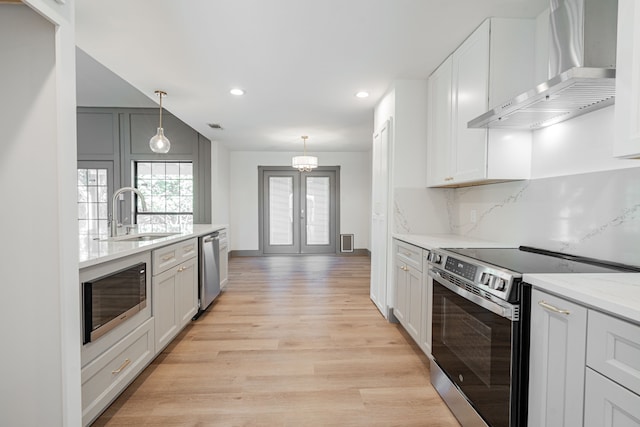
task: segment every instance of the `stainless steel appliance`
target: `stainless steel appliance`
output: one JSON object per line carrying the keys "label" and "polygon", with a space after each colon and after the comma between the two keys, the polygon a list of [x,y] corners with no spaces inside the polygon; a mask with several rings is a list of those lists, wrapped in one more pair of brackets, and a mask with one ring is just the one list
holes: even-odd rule
{"label": "stainless steel appliance", "polygon": [[553,252],[523,246],[519,248],[446,249],[432,250],[429,256],[429,274],[433,279],[432,343],[431,382],[463,426],[521,427],[527,425],[527,408],[530,301],[531,287],[522,281],[523,273],[603,273],[640,271],[640,268]]}
{"label": "stainless steel appliance", "polygon": [[146,263],[139,263],[129,267],[82,283],[83,299],[83,345],[94,341],[126,320],[141,310],[146,307],[147,296],[146,291]]}
{"label": "stainless steel appliance", "polygon": [[219,253],[220,249],[219,242],[219,233],[215,232],[208,235],[199,237],[199,311],[196,317],[206,310],[213,301],[220,293],[220,268]]}

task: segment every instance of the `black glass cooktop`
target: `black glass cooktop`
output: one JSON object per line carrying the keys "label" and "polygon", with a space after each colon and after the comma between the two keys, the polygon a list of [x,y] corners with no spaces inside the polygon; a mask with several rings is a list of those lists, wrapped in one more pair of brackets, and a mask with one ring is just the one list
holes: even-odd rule
{"label": "black glass cooktop", "polygon": [[632,266],[594,259],[538,249],[524,246],[517,248],[446,248],[447,251],[459,254],[521,274],[548,273],[606,273],[629,272],[640,272],[640,267]]}

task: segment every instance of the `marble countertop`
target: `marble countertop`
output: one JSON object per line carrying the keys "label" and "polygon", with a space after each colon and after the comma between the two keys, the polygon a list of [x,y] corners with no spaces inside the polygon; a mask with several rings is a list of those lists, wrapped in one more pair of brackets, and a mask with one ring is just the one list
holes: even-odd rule
{"label": "marble countertop", "polygon": [[640,323],[640,273],[615,273],[611,274],[532,274],[524,275],[523,280],[538,289],[552,293],[590,307],[636,323]]}
{"label": "marble countertop", "polygon": [[[224,224],[195,224],[183,226],[176,235],[145,241],[113,241],[105,240],[105,236],[79,236],[79,269],[93,266],[108,261],[135,254],[141,252],[151,250],[191,238],[207,234],[214,231],[218,231],[229,227]],[[152,232],[156,233],[164,231],[159,229],[150,230],[140,229],[138,233]]]}
{"label": "marble countertop", "polygon": [[469,248],[492,247],[504,247],[509,248],[518,247],[518,245],[509,244],[504,242],[498,242],[451,234],[431,234],[427,235],[409,234],[393,234],[393,238],[412,244],[425,249],[444,248]]}

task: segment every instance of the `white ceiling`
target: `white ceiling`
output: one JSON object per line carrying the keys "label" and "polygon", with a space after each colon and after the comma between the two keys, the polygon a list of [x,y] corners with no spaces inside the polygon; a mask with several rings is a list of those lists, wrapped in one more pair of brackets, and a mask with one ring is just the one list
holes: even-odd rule
{"label": "white ceiling", "polygon": [[[488,16],[535,17],[548,6],[548,0],[191,0],[76,0],[77,45],[83,50],[78,56],[78,106],[146,107],[158,105],[154,90],[160,89],[169,93],[163,102],[165,108],[210,139],[222,142],[231,150],[299,151],[302,147],[301,135],[309,135],[308,151],[362,151],[369,150],[373,128],[373,107],[395,79],[425,79],[465,37]],[[242,87],[247,93],[240,98],[229,94],[231,87]],[[353,95],[360,90],[370,91],[370,98],[360,100]],[[225,130],[212,130],[206,123],[220,123]],[[171,129],[164,129],[170,139]]]}

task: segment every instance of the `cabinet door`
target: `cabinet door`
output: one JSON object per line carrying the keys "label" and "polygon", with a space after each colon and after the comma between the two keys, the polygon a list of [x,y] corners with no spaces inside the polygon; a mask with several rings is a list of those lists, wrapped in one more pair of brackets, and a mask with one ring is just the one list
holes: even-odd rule
{"label": "cabinet door", "polygon": [[393,314],[406,329],[407,319],[406,315],[408,308],[408,268],[404,262],[396,260],[394,270],[395,299],[393,307]]}
{"label": "cabinet door", "polygon": [[155,349],[156,354],[160,352],[175,336],[179,330],[179,321],[176,315],[175,300],[176,290],[178,286],[178,267],[174,267],[152,278],[152,287],[153,315],[155,319],[155,340],[156,344]]}
{"label": "cabinet door", "polygon": [[621,386],[592,370],[587,368],[586,373],[585,396],[585,427],[640,427],[640,397]]}
{"label": "cabinet door", "polygon": [[197,311],[198,295],[198,281],[197,258],[193,258],[180,265],[177,271],[177,282],[175,300],[176,317],[181,327],[189,323]]}
{"label": "cabinet door", "polygon": [[406,316],[407,322],[406,329],[413,338],[416,343],[420,342],[422,327],[423,299],[422,273],[414,268],[412,267],[408,267],[407,284],[407,311]]}
{"label": "cabinet door", "polygon": [[558,426],[582,426],[583,414],[583,397],[586,354],[587,309],[559,298],[534,289],[532,293],[529,392],[528,425],[553,427]]}
{"label": "cabinet door", "polygon": [[467,129],[467,122],[488,110],[489,56],[490,21],[486,20],[453,54],[452,71],[453,125],[451,163],[450,170],[455,183],[478,180],[484,178],[486,174],[487,155],[486,144],[487,133],[486,129]]}
{"label": "cabinet door", "polygon": [[428,123],[427,152],[427,186],[445,185],[453,179],[449,172],[451,136],[452,96],[452,57],[450,56],[428,79],[428,112],[427,119]]}
{"label": "cabinet door", "polygon": [[635,0],[618,0],[618,25],[616,77],[615,125],[614,156],[626,158],[640,158],[640,4]]}
{"label": "cabinet door", "polygon": [[422,309],[422,317],[421,324],[422,326],[419,345],[423,351],[427,356],[431,356],[432,330],[432,315],[433,293],[433,279],[428,276],[428,270],[425,268],[423,272]]}

